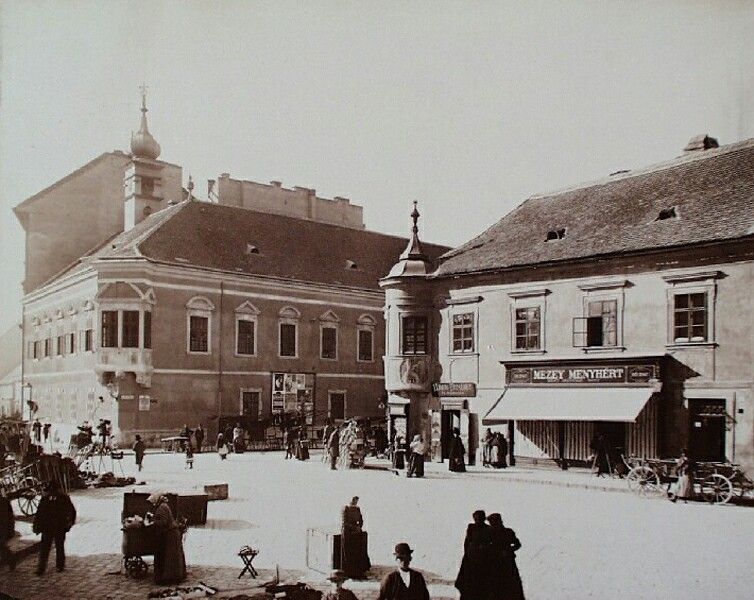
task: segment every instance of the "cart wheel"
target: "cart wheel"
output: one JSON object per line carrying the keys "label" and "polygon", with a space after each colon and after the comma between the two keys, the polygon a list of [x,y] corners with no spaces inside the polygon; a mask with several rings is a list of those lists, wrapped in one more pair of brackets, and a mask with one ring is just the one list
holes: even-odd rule
{"label": "cart wheel", "polygon": [[133,578],[138,579],[144,578],[147,574],[148,570],[148,565],[139,555],[134,557],[128,557],[124,559],[124,564],[127,575]]}
{"label": "cart wheel", "polygon": [[702,482],[701,487],[702,493],[707,501],[716,504],[724,504],[729,501],[733,494],[733,486],[729,479],[718,473],[707,476]]}
{"label": "cart wheel", "polygon": [[18,498],[18,502],[19,508],[24,515],[29,516],[35,515],[40,501],[41,496],[39,492],[42,486],[41,482],[34,477],[28,476],[21,480],[18,487],[24,490]]}
{"label": "cart wheel", "polygon": [[644,465],[639,465],[631,469],[627,476],[629,489],[635,493],[645,497],[658,494],[662,492],[658,475],[649,467]]}

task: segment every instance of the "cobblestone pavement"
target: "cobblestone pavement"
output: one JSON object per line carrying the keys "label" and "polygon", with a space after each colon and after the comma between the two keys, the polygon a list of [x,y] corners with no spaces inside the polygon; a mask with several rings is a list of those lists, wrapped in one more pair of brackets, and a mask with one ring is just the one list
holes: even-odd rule
{"label": "cobblestone pavement", "polygon": [[[457,598],[451,586],[459,565],[466,523],[476,508],[500,512],[524,544],[517,557],[528,599],[628,598],[632,600],[676,598],[680,589],[685,600],[715,598],[748,599],[754,582],[751,566],[754,562],[754,512],[750,508],[693,503],[675,505],[662,500],[574,487],[538,485],[515,480],[515,476],[536,477],[524,469],[499,474],[488,470],[455,475],[432,465],[425,480],[408,479],[378,470],[331,472],[316,454],[310,462],[284,461],[281,453],[233,455],[222,463],[215,454],[197,455],[194,470],[188,471],[180,455],[148,454],[141,478],[149,484],[124,490],[187,492],[205,483],[228,482],[231,498],[209,504],[207,525],[189,529],[184,543],[191,582],[201,581],[224,590],[238,590],[257,581],[236,579],[242,565],[236,553],[245,543],[261,549],[255,563],[264,579],[271,578],[276,568],[322,586],[325,576],[306,568],[306,528],[337,524],[341,507],[354,495],[360,495],[375,573],[368,582],[348,582],[361,600],[375,598],[379,575],[392,565],[392,548],[397,541],[408,541],[415,550],[413,565],[427,574],[434,600]],[[54,570],[53,556],[46,578],[33,576],[34,557],[27,558],[14,574],[0,567],[0,590],[22,599],[51,598],[92,600],[144,598],[154,587],[149,580],[134,581],[120,574],[120,514],[124,489],[110,488],[77,492],[72,495],[80,516],[67,541],[68,569],[62,574]],[[564,482],[592,482],[586,475],[555,473]],[[125,460],[125,473],[133,473],[132,462]]]}

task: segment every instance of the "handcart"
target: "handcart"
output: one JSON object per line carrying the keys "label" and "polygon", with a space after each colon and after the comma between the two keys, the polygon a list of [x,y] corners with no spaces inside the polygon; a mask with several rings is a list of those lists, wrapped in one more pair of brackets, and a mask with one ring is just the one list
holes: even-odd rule
{"label": "handcart", "polygon": [[14,463],[0,471],[0,487],[7,498],[17,500],[20,511],[27,516],[35,516],[42,494],[42,483],[39,478],[37,468],[37,462],[24,466]]}
{"label": "handcart", "polygon": [[144,578],[148,572],[149,566],[142,558],[146,556],[154,556],[158,541],[157,538],[158,530],[153,527],[141,526],[137,527],[123,527],[122,553],[126,575],[135,578]]}

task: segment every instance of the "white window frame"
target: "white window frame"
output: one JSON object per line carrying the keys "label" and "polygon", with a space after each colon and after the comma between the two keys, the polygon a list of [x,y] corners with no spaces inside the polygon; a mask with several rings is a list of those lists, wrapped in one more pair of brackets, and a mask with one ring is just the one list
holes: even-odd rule
{"label": "white window frame", "polygon": [[[186,352],[190,355],[211,355],[212,351],[212,318],[215,307],[213,303],[207,298],[203,296],[195,296],[186,303]],[[207,318],[207,351],[193,351],[190,349],[191,329],[191,316]]]}
{"label": "white window frame", "polygon": [[586,353],[607,353],[622,352],[626,350],[624,343],[624,320],[625,288],[629,285],[629,281],[624,279],[615,279],[599,281],[588,282],[577,285],[584,294],[582,298],[582,316],[587,319],[589,312],[589,303],[597,301],[616,301],[616,345],[587,346],[581,349]]}
{"label": "white window frame", "polygon": [[[399,314],[399,339],[398,339],[400,354],[402,356],[431,356],[433,349],[431,341],[432,335],[432,321],[428,313],[421,311],[404,311]],[[424,318],[427,324],[426,333],[426,348],[424,353],[413,353],[407,354],[404,345],[404,324],[406,318]]]}
{"label": "white window frame", "polygon": [[[547,300],[550,290],[545,288],[538,288],[534,289],[528,289],[514,290],[507,292],[510,302],[510,354],[527,355],[541,355],[547,353],[546,336],[546,322]],[[516,347],[516,309],[538,308],[540,313],[539,347],[535,349],[520,349]]]}
{"label": "white window frame", "polygon": [[[478,354],[478,337],[479,331],[478,324],[479,320],[478,315],[478,305],[463,304],[456,307],[452,307],[448,312],[448,355],[452,355],[465,356]],[[471,314],[473,320],[472,325],[472,348],[469,350],[454,350],[454,328],[453,321],[455,316],[464,315]]]}
{"label": "white window frame", "polygon": [[[375,341],[376,319],[367,314],[362,314],[357,321],[356,350],[356,361],[362,363],[374,363],[374,347]],[[360,356],[360,337],[362,332],[369,332],[371,336],[370,360],[362,360]]]}
{"label": "white window frame", "polygon": [[[287,306],[279,311],[277,345],[277,352],[278,358],[295,360],[299,358],[299,322],[301,317],[301,313],[295,307]],[[292,356],[281,355],[281,343],[282,339],[281,332],[281,326],[284,324],[294,326],[295,354]]]}
{"label": "white window frame", "polygon": [[[245,301],[235,309],[235,335],[234,356],[241,358],[257,357],[258,349],[258,316],[261,312],[255,306],[248,301]],[[239,321],[254,322],[254,329],[253,350],[252,354],[243,354],[238,352],[239,340]]]}
{"label": "white window frame", "polygon": [[[672,274],[663,276],[663,280],[670,285],[667,289],[667,340],[666,347],[670,348],[704,346],[717,346],[715,322],[717,290],[716,280],[724,275],[721,271],[707,271],[705,272]],[[707,340],[687,340],[683,338],[675,339],[675,296],[692,294],[701,293],[706,295],[706,326]]]}
{"label": "white window frame", "polygon": [[328,417],[335,423],[336,419],[332,417],[332,409],[331,396],[334,394],[339,394],[343,396],[343,419],[337,419],[337,421],[343,422],[347,419],[348,409],[347,411],[348,403],[348,398],[346,390],[339,389],[337,390],[328,390],[327,396],[328,400]]}
{"label": "white window frame", "polygon": [[239,416],[244,416],[243,409],[243,393],[258,393],[259,397],[258,402],[258,411],[257,417],[258,421],[261,421],[263,411],[262,410],[262,395],[263,391],[262,388],[252,387],[241,387],[239,390]]}

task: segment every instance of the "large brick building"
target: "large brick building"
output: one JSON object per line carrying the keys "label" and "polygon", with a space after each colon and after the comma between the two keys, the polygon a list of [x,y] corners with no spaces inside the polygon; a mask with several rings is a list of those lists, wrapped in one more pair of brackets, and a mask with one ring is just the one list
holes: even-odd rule
{"label": "large brick building", "polygon": [[[384,294],[377,284],[407,240],[364,230],[361,208],[343,198],[323,199],[307,188],[284,189],[277,181],[268,185],[231,179],[226,173],[208,185],[211,202],[200,202],[182,187],[182,168],[158,159],[160,147],[148,131],[144,106],[141,127],[132,139],[131,154],[107,152],[15,208],[26,233],[26,275],[23,305],[24,383],[30,384],[39,419],[52,422],[61,441],[85,419],[109,418],[125,443],[137,432],[151,442],[187,424],[201,423],[213,434],[221,420],[243,420],[252,435],[262,435],[261,426],[274,412],[300,410],[315,428],[328,417],[383,416]],[[433,246],[430,253],[435,257],[448,248]]]}
{"label": "large brick building", "polygon": [[404,255],[385,280],[387,327],[386,378],[391,414],[401,429],[426,433],[437,461],[447,455],[447,440],[452,427],[459,427],[473,461],[486,427],[501,428],[510,439],[511,455],[534,460],[584,463],[591,452],[590,440],[601,432],[613,447],[644,457],[674,457],[685,447],[699,460],[730,460],[754,466],[754,139],[721,147],[709,137],[694,138],[680,158],[644,169],[615,173],[604,180],[530,198],[475,239],[443,255],[436,270],[419,245]]}

